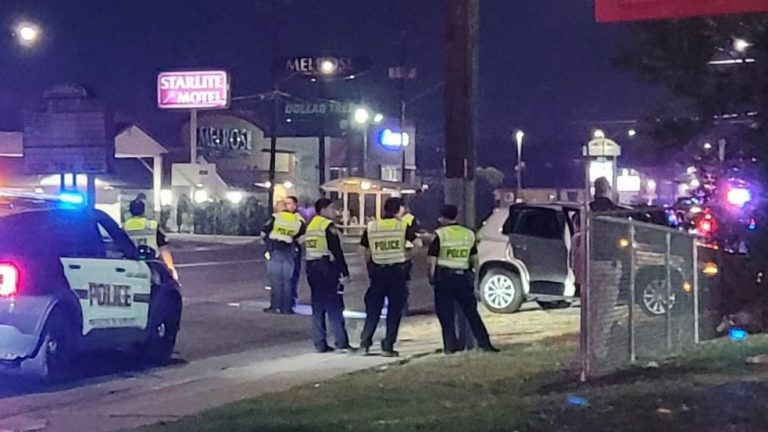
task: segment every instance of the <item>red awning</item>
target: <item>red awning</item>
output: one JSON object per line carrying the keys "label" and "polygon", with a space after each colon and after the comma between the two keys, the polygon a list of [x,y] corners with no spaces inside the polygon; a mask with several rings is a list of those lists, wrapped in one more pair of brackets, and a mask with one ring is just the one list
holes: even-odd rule
{"label": "red awning", "polygon": [[768,12],[768,0],[595,0],[596,8],[596,15],[598,22],[613,22],[670,19],[710,15],[719,15]]}

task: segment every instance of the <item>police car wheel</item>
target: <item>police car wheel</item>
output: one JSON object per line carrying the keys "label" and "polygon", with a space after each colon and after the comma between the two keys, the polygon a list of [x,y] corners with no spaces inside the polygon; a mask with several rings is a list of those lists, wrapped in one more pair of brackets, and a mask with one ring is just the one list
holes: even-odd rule
{"label": "police car wheel", "polygon": [[492,312],[497,313],[513,313],[519,310],[523,302],[523,294],[520,279],[518,275],[504,268],[491,268],[483,277],[480,283],[480,295],[482,303]]}
{"label": "police car wheel", "polygon": [[176,319],[169,312],[149,326],[147,339],[142,348],[142,354],[145,360],[150,364],[162,366],[167,365],[171,360],[175,347],[178,331],[177,319]]}
{"label": "police car wheel", "polygon": [[71,372],[71,361],[75,350],[76,332],[64,313],[58,310],[54,310],[47,320],[42,336],[40,348],[38,352],[41,368],[38,373],[40,378],[48,382],[58,382],[66,379]]}

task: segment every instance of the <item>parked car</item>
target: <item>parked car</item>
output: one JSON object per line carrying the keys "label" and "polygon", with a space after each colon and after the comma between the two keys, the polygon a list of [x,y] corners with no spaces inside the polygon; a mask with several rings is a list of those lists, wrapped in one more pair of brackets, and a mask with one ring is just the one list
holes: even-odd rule
{"label": "parked car", "polygon": [[[579,296],[579,282],[576,272],[574,248],[577,237],[580,210],[576,205],[554,204],[515,204],[506,209],[497,209],[478,232],[478,250],[480,263],[477,282],[477,294],[480,300],[489,310],[499,313],[514,313],[527,301],[535,301],[544,309],[566,308]],[[683,258],[675,254],[670,259],[672,294],[667,299],[665,250],[664,243],[656,244],[643,232],[639,232],[635,243],[635,301],[648,316],[664,315],[668,307],[679,301],[679,293],[690,294],[690,270],[686,270]],[[655,225],[667,225],[669,220],[663,208],[627,208],[613,215]],[[625,262],[623,268],[628,269],[628,240],[611,233],[604,233],[606,237],[610,258]],[[619,292],[617,302],[626,303],[629,294],[626,289]]]}

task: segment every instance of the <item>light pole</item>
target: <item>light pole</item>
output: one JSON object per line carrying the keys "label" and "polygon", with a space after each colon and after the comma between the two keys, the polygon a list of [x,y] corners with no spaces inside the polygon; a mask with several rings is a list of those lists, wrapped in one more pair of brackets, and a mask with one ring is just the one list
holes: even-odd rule
{"label": "light pole", "polygon": [[[516,172],[517,178],[517,193],[519,194],[522,188],[522,170],[523,166],[522,159],[522,151],[523,141],[526,134],[521,130],[515,131],[515,139],[517,147],[517,168]],[[518,198],[516,195],[516,199]]]}
{"label": "light pole", "polygon": [[382,122],[384,118],[382,114],[378,113],[372,115],[368,109],[364,107],[358,107],[353,114],[353,121],[363,130],[363,151],[362,172],[363,176],[367,176],[367,166],[369,142],[370,126],[372,122],[377,124]]}

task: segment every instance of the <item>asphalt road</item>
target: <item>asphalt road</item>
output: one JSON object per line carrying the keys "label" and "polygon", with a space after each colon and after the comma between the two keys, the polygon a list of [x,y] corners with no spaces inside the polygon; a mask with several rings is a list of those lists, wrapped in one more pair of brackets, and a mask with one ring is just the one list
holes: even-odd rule
{"label": "asphalt road", "polygon": [[[309,314],[309,291],[303,272],[299,291],[300,303],[308,306],[299,308],[301,314],[293,316],[277,316],[262,313],[262,309],[268,306],[270,292],[265,289],[267,283],[266,268],[261,248],[257,243],[242,245],[177,243],[175,255],[183,287],[184,309],[181,333],[177,348],[180,358],[189,360],[306,340],[310,344],[311,324]],[[350,246],[347,256],[352,281],[345,291],[345,302],[349,315],[358,315],[364,311],[364,294],[367,287],[367,275],[361,261]],[[431,290],[426,283],[426,269],[424,260],[421,256],[416,259],[410,306],[413,313],[426,313],[432,310]]]}
{"label": "asphalt road", "polygon": [[[207,358],[254,350],[279,351],[280,347],[306,344],[308,350],[312,350],[309,290],[302,271],[299,313],[290,317],[266,314],[261,310],[269,304],[269,292],[265,289],[267,279],[262,247],[256,242],[244,244],[206,243],[190,241],[173,241],[174,255],[180,274],[184,304],[181,332],[177,343],[174,361],[176,367]],[[90,354],[78,360],[76,377],[64,386],[48,387],[17,377],[0,377],[0,398],[70,389],[110,380],[130,378],[134,373],[140,373],[145,366],[130,353],[107,353]],[[363,297],[367,286],[367,276],[361,262],[350,246],[348,256],[352,281],[345,291],[350,338],[353,343],[358,340],[364,311]],[[426,283],[424,258],[420,257],[416,262],[412,287],[411,309],[418,313],[431,312],[431,290]]]}

